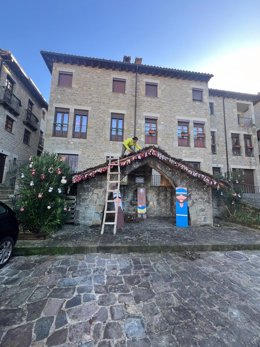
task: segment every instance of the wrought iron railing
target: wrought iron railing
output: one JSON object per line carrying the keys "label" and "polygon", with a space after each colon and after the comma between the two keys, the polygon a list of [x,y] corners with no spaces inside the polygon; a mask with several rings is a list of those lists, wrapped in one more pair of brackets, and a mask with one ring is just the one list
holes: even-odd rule
{"label": "wrought iron railing", "polygon": [[44,146],[44,138],[40,137],[39,141],[38,146],[43,148]]}
{"label": "wrought iron railing", "polygon": [[11,112],[12,113],[17,116],[21,113],[20,112],[21,103],[20,99],[15,96],[9,89],[4,86],[0,86],[0,103],[1,103],[6,107],[8,107]]}
{"label": "wrought iron railing", "polygon": [[25,124],[30,128],[35,131],[36,130],[38,129],[38,125],[39,121],[37,117],[29,110],[25,110],[25,115],[24,124]]}
{"label": "wrought iron railing", "polygon": [[238,119],[238,124],[243,127],[251,127],[252,125],[252,118],[250,117],[245,117],[239,114],[237,115]]}

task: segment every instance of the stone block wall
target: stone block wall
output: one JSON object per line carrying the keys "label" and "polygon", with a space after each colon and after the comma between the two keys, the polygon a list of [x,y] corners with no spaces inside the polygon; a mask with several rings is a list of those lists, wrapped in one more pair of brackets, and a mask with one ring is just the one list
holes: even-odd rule
{"label": "stone block wall", "polygon": [[[10,75],[15,82],[13,94],[21,100],[20,114],[16,117],[0,104],[0,153],[7,155],[5,164],[4,177],[3,181],[4,183],[8,171],[13,169],[26,162],[31,155],[36,155],[40,136],[40,127],[42,112],[42,108],[41,106],[32,94],[24,85],[12,70],[4,65],[3,64],[0,79],[0,86],[5,86],[7,74]],[[26,111],[29,99],[34,103],[33,112],[39,120],[39,126],[37,131],[33,131],[25,126],[23,122],[26,116]],[[5,130],[6,115],[14,121],[12,134]],[[23,143],[24,132],[25,128],[29,130],[31,134],[29,146]]]}
{"label": "stone block wall", "polygon": [[[210,96],[209,101],[214,103],[214,114],[209,116],[210,118],[210,129],[216,133],[216,154],[212,155],[212,166],[220,167],[223,174],[227,171],[227,156],[228,155],[229,169],[237,168],[253,170],[254,174],[254,182],[256,186],[260,186],[260,176],[259,153],[259,149],[255,125],[254,123],[258,121],[260,125],[260,115],[258,118],[258,112],[257,105],[254,107],[252,102],[231,98],[224,98],[224,105],[223,102],[223,97]],[[249,109],[245,116],[252,119],[252,126],[242,126],[238,124],[238,110],[237,105],[240,103],[248,105]],[[241,151],[241,155],[235,157],[232,152],[232,146],[231,135],[232,133],[239,134],[240,138]],[[254,157],[247,157],[245,154],[245,150],[244,135],[251,135],[254,149]],[[227,136],[227,154],[226,153],[226,145],[224,121],[224,107],[225,109],[226,126]]]}
{"label": "stone block wall", "polygon": [[[111,112],[124,114],[124,138],[133,136],[134,132],[135,97],[135,74],[131,72],[107,70],[59,63],[55,63],[53,69],[50,99],[46,133],[46,149],[60,153],[75,154],[79,155],[78,170],[82,170],[99,164],[105,161],[105,157],[110,154],[119,155],[121,151],[121,142],[110,141]],[[158,145],[171,155],[189,161],[201,161],[201,169],[211,173],[210,126],[208,115],[208,88],[206,82],[192,81],[180,79],[142,75],[137,76],[137,134],[141,147],[145,146],[145,117],[156,117],[158,125]],[[52,137],[55,111],[56,107],[69,108],[69,128],[67,138]],[[87,139],[76,139],[72,137],[74,110],[79,109],[89,111]],[[191,147],[178,147],[177,132],[178,119],[190,121]],[[206,148],[194,148],[193,125],[194,121],[205,122],[206,142]],[[73,72],[72,88],[57,87],[59,71]],[[112,88],[113,78],[126,79],[126,94],[113,93]],[[158,83],[158,97],[154,98],[145,96],[145,82]],[[192,102],[192,88],[198,88],[203,90],[203,102]]]}

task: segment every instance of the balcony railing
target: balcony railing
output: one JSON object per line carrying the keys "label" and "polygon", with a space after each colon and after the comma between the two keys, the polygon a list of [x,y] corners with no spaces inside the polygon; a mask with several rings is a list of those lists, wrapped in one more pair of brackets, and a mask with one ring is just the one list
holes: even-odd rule
{"label": "balcony railing", "polygon": [[26,126],[28,126],[31,130],[36,131],[38,129],[38,125],[39,121],[37,117],[30,111],[29,110],[25,110],[25,118],[23,122]]}
{"label": "balcony railing", "polygon": [[1,104],[13,114],[13,115],[18,116],[20,113],[21,102],[9,89],[4,86],[0,86],[0,104]]}
{"label": "balcony railing", "polygon": [[44,138],[41,137],[39,140],[38,146],[39,148],[43,148],[44,146]]}
{"label": "balcony railing", "polygon": [[250,117],[245,117],[239,114],[237,115],[238,119],[238,124],[242,127],[251,127],[252,125],[252,118]]}

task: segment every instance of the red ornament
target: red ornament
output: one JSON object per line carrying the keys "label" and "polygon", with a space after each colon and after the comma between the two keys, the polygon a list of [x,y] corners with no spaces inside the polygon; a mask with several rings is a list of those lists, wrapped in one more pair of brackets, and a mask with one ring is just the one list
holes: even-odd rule
{"label": "red ornament", "polygon": [[33,177],[36,173],[36,169],[32,169],[31,172],[31,173]]}
{"label": "red ornament", "polygon": [[40,176],[41,180],[44,180],[45,178],[45,174],[41,174]]}

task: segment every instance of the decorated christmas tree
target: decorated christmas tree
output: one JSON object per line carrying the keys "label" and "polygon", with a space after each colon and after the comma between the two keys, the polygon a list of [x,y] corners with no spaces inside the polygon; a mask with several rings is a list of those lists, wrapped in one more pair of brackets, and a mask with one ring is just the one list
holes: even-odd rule
{"label": "decorated christmas tree", "polygon": [[16,203],[16,211],[20,222],[24,230],[28,230],[37,233],[44,233],[48,234],[62,225],[65,221],[69,208],[66,204],[65,196],[70,170],[67,164],[55,154],[45,152],[39,157],[35,156],[30,158],[28,164],[27,164],[20,168],[19,193]]}

